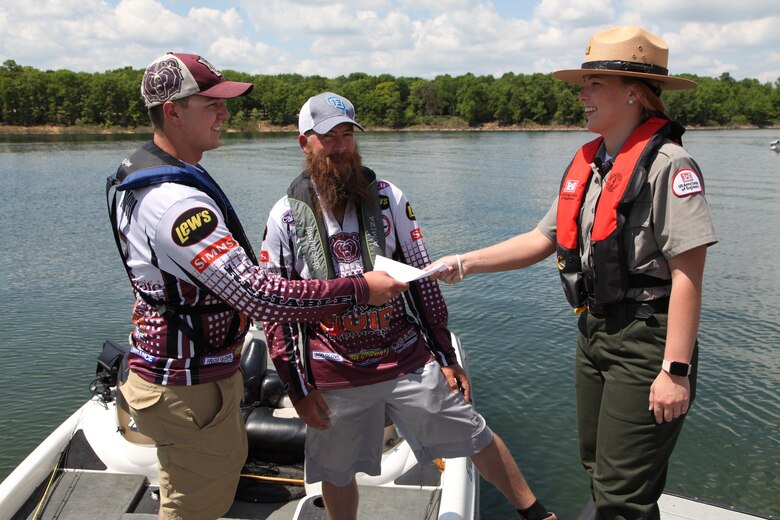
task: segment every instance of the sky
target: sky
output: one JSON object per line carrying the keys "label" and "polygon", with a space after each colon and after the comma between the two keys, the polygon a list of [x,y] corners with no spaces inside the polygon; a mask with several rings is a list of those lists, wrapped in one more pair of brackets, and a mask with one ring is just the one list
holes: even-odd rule
{"label": "sky", "polygon": [[68,69],[73,71],[100,72],[130,66],[139,70],[167,51],[199,53],[220,69],[230,69],[253,74],[297,73],[331,78],[356,72],[432,79],[438,75],[487,75],[547,73],[560,69],[577,68],[582,63],[587,42],[595,32],[617,25],[636,24],[663,38],[669,44],[669,74],[688,73],[716,78],[726,71],[735,79],[752,78],[771,84],[780,79],[780,9],[776,0],[348,0],[0,0],[0,63],[10,60],[42,70]]}

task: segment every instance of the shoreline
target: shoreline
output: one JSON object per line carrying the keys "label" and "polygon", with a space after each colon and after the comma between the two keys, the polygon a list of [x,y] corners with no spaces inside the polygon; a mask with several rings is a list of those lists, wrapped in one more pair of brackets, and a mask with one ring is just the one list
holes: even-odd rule
{"label": "shoreline", "polygon": [[[0,124],[0,135],[121,135],[152,134],[152,126],[146,126],[131,128],[109,128],[93,126],[60,126],[48,125],[26,126]],[[365,126],[367,130],[374,132],[411,132],[494,131],[586,131],[585,126],[545,125],[500,125],[495,122],[483,125],[472,127],[465,125],[414,125],[401,128]],[[294,125],[277,126],[265,123],[259,123],[253,127],[241,128],[226,128],[222,131],[227,134],[240,133],[293,133],[298,131]],[[729,126],[690,126],[685,129],[692,130],[706,129],[711,130],[725,130],[748,129],[765,130],[780,129],[780,125],[765,126],[743,125],[731,125]]]}

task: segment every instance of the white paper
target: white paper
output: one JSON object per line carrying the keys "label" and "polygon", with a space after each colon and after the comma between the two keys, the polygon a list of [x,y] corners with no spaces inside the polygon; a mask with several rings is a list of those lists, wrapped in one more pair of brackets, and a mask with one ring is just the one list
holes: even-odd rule
{"label": "white paper", "polygon": [[443,270],[447,267],[444,263],[435,264],[427,271],[416,268],[403,263],[398,262],[377,254],[374,266],[374,271],[382,271],[386,272],[395,279],[402,282],[408,282],[428,277],[437,271]]}

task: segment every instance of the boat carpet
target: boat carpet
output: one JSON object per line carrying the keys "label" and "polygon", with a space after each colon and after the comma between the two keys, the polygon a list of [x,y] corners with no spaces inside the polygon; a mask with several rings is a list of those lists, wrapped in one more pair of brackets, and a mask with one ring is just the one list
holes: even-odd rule
{"label": "boat carpet", "polygon": [[63,459],[60,465],[61,468],[91,470],[102,471],[108,468],[96,454],[91,446],[84,433],[83,429],[78,429],[69,442],[68,447],[65,451]]}
{"label": "boat carpet", "polygon": [[440,485],[442,470],[433,462],[424,465],[418,464],[395,480],[394,484],[399,485],[436,487]]}
{"label": "boat carpet", "polygon": [[36,518],[42,520],[52,520],[119,519],[124,513],[133,509],[146,487],[146,478],[140,475],[95,473],[78,471],[74,472],[67,471],[60,473],[53,485],[41,511]]}
{"label": "boat carpet", "polygon": [[[297,505],[296,501],[284,503],[251,503],[236,501],[228,512],[218,520],[288,520],[292,519]],[[158,515],[155,513],[127,513],[121,516],[119,520],[158,520]]]}
{"label": "boat carpet", "polygon": [[[437,518],[441,494],[439,489],[394,488],[387,487],[361,486],[359,490],[360,496],[357,519],[359,520],[394,519],[421,520],[433,520]],[[299,520],[327,520],[324,505],[320,496],[313,496],[306,499],[300,511]]]}

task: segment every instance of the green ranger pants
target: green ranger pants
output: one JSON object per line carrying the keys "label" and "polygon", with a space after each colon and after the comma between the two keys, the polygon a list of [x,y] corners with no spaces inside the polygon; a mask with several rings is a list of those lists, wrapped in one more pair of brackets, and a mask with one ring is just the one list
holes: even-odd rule
{"label": "green ranger pants", "polygon": [[[685,415],[671,422],[656,424],[654,415],[648,410],[650,387],[661,370],[666,338],[667,314],[656,314],[645,320],[613,313],[606,317],[597,317],[587,311],[580,316],[575,366],[576,401],[581,461],[589,477],[596,510],[596,520],[660,519],[657,501],[664,489],[669,460],[682,427]],[[693,368],[690,376],[691,404],[695,394],[698,344],[692,358]]]}

